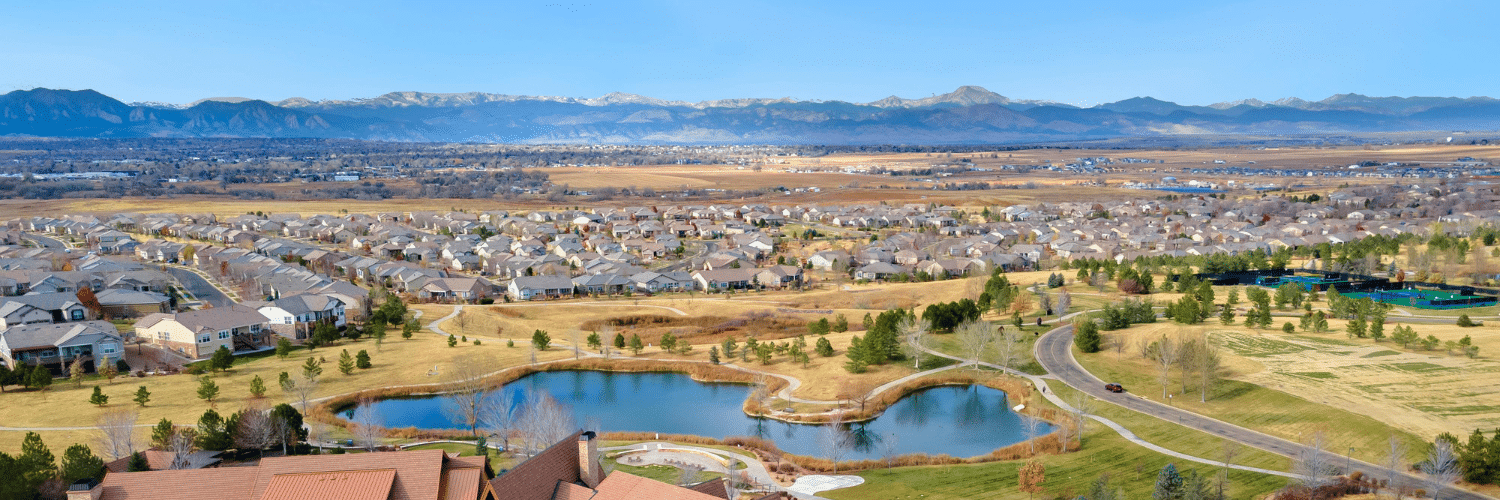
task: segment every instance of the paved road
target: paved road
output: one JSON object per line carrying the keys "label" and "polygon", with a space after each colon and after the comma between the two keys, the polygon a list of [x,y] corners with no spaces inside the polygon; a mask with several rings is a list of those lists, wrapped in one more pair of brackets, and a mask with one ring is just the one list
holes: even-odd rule
{"label": "paved road", "polygon": [[168,266],[167,270],[178,282],[181,286],[194,296],[216,307],[229,307],[236,303],[225,294],[202,277],[195,273],[185,269]]}
{"label": "paved road", "polygon": [[50,237],[32,233],[26,233],[25,239],[29,239],[41,246],[45,248],[69,248],[61,241]]}
{"label": "paved road", "polygon": [[[1129,393],[1115,394],[1103,389],[1104,383],[1079,365],[1071,352],[1073,333],[1071,326],[1062,326],[1046,333],[1036,342],[1036,359],[1050,374],[1069,386],[1106,402],[1215,435],[1250,446],[1293,458],[1307,447],[1300,444],[1152,401],[1142,399]],[[1442,499],[1480,500],[1491,498],[1469,491],[1451,488],[1442,490]],[[1356,468],[1369,472],[1385,470],[1380,466],[1361,461]],[[1421,477],[1407,475],[1412,484],[1421,484]]]}

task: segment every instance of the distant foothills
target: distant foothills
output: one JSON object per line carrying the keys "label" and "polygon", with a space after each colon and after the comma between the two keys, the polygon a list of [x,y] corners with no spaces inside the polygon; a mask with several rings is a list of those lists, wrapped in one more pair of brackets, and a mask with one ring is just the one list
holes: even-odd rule
{"label": "distant foothills", "polygon": [[585,144],[1004,144],[1195,135],[1248,135],[1365,134],[1391,132],[1500,130],[1500,100],[1488,97],[1373,97],[1342,93],[1317,102],[1291,98],[1268,102],[1253,99],[1202,106],[1185,106],[1144,96],[1086,108],[1048,101],[1011,99],[976,86],[965,86],[949,93],[922,99],[888,98],[868,103],[783,99],[732,99],[691,103],[618,93],[587,99],[496,94],[396,92],[369,99],[317,101],[296,98],[275,102],[238,98],[209,98],[186,105],[123,102],[91,90],[22,89],[0,96],[0,137],[154,137],[335,138],[396,141]]}

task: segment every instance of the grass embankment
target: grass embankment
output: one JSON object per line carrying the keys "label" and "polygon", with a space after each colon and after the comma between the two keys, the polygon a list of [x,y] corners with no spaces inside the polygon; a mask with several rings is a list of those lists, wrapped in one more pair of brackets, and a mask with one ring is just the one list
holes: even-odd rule
{"label": "grass embankment", "polygon": [[[1167,390],[1173,394],[1172,403],[1177,407],[1297,442],[1305,442],[1319,432],[1323,433],[1330,450],[1346,451],[1353,447],[1353,457],[1372,462],[1381,461],[1389,436],[1395,435],[1417,448],[1423,439],[1370,417],[1300,398],[1288,393],[1237,380],[1227,379],[1218,381],[1212,388],[1207,402],[1200,402],[1199,385],[1190,378],[1187,393],[1181,394],[1180,370],[1173,368]],[[1156,368],[1140,357],[1134,344],[1130,342],[1123,353],[1105,352],[1084,354],[1074,349],[1074,355],[1085,368],[1098,378],[1123,384],[1135,395],[1154,400],[1163,400]],[[1162,329],[1180,330],[1195,337],[1209,326],[1184,327],[1159,323],[1134,328],[1157,330]],[[1235,370],[1236,363],[1231,360],[1225,364]],[[1121,335],[1120,331],[1106,335]]]}
{"label": "grass embankment", "polygon": [[[1168,463],[1175,463],[1180,471],[1195,470],[1202,474],[1216,474],[1219,468],[1173,459],[1133,444],[1111,431],[1092,430],[1086,434],[1084,451],[1060,455],[1044,455],[1039,460],[1045,465],[1044,498],[1058,497],[1073,498],[1088,491],[1089,485],[1101,474],[1110,473],[1112,486],[1125,490],[1124,498],[1150,498],[1156,473]],[[1022,499],[1031,497],[1017,489],[1017,471],[1026,461],[1016,460],[977,464],[909,467],[863,471],[859,474],[866,482],[856,487],[825,492],[819,495],[835,500],[922,499],[944,500],[991,499]],[[1229,476],[1229,498],[1252,498],[1275,490],[1285,484],[1285,478],[1242,471],[1230,471]]]}

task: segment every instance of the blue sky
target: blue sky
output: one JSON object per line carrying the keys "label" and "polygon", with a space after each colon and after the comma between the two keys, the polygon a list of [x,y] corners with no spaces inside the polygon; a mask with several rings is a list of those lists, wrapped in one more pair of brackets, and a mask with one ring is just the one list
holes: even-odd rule
{"label": "blue sky", "polygon": [[1500,16],[1500,2],[1297,1],[1161,2],[1082,1],[1010,2],[755,1],[730,3],[670,1],[568,3],[327,1],[188,2],[148,1],[13,2],[0,17],[0,91],[34,87],[94,89],[125,101],[187,102],[206,97],[347,99],[403,90],[595,97],[614,90],[685,101],[741,97],[787,97],[865,102],[893,95],[916,99],[974,84],[1013,98],[1037,98],[1087,105],[1146,95],[1189,105],[1253,97],[1268,100],[1290,96],[1316,100],[1334,94],[1467,96],[1500,94],[1493,56],[1500,44],[1491,24]]}

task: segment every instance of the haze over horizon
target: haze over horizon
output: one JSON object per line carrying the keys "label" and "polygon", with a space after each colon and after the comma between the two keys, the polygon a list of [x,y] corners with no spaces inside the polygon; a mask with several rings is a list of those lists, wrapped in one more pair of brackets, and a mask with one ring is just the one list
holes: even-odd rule
{"label": "haze over horizon", "polygon": [[131,4],[28,4],[11,6],[0,27],[12,36],[0,56],[0,92],[37,87],[95,90],[128,102],[186,103],[209,97],[243,97],[273,101],[301,97],[315,100],[368,98],[394,91],[462,92],[579,97],[621,92],[687,102],[748,97],[871,102],[893,95],[916,100],[974,84],[1011,98],[1052,100],[1083,107],[1145,95],[1190,106],[1253,98],[1268,101],[1291,96],[1314,101],[1345,92],[1377,96],[1471,96],[1492,94],[1497,68],[1476,63],[1477,34],[1452,25],[1454,14],[1471,19],[1495,18],[1500,5],[1475,2],[1238,2],[1212,5],[1170,1],[1147,6],[1096,2],[1035,6],[969,2],[928,3],[913,11],[907,3],[824,2],[818,5],[772,0],[702,9],[700,4],[667,1],[597,4],[455,2],[419,10],[394,2],[312,4],[275,1],[246,6],[160,1]]}

